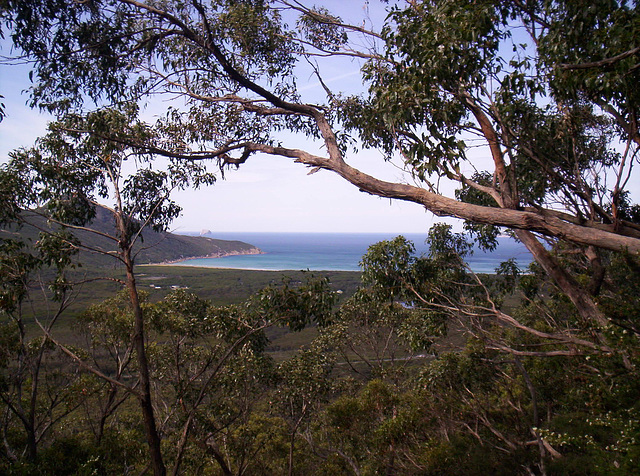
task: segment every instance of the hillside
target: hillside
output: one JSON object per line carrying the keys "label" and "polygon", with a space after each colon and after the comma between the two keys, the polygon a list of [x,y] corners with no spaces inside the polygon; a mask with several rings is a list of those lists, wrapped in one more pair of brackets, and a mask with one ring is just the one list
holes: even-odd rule
{"label": "hillside", "polygon": [[[158,233],[149,229],[144,231],[135,249],[137,264],[161,263],[178,261],[186,258],[203,257],[216,257],[241,254],[257,254],[262,252],[257,248],[245,242],[214,239],[209,237],[187,236],[170,233]],[[12,235],[21,237],[29,243],[35,243],[39,237],[39,229],[52,229],[46,219],[34,213],[25,212],[25,219],[29,224],[20,229],[0,230],[0,237]],[[109,238],[87,231],[76,231],[74,233],[84,246],[105,252],[116,250],[117,243]],[[109,235],[114,235],[115,229],[112,215],[104,208],[98,208],[94,219],[87,228]],[[103,267],[114,265],[114,259],[99,252],[82,251],[78,259],[83,265]]]}

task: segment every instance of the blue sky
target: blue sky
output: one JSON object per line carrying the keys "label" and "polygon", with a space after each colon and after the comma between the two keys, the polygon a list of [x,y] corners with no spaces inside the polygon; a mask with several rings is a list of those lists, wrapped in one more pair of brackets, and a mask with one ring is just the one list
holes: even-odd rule
{"label": "blue sky", "polygon": [[[401,233],[424,232],[437,220],[419,205],[383,199],[360,192],[333,173],[324,171],[308,176],[309,170],[287,159],[267,156],[256,156],[237,171],[228,172],[225,179],[206,189],[185,191],[176,195],[177,201],[183,208],[183,215],[172,224],[176,230],[193,231],[208,229],[215,231],[386,232]],[[28,96],[24,91],[29,87],[27,67],[1,65],[0,70],[0,92],[5,98],[7,116],[0,126],[0,160],[5,161],[10,150],[31,145],[45,130],[49,117],[26,107]],[[380,178],[410,183],[411,179],[395,165],[384,162],[377,151],[367,152],[346,157],[352,165]],[[338,91],[357,91],[362,89],[357,62],[346,60],[323,67],[323,76],[328,85]],[[344,20],[361,24],[367,2],[353,1],[328,1],[321,3],[332,11],[338,11]],[[306,72],[298,75],[298,83],[304,95],[311,98],[323,92],[316,78]],[[322,154],[321,144],[310,143],[306,138],[283,135],[282,141],[287,147],[302,148]],[[371,8],[379,8],[371,13],[371,18],[380,26],[384,17],[378,2],[371,2]],[[9,55],[7,42],[3,42],[2,55]],[[151,108],[161,113],[163,106],[161,102]]]}
{"label": "blue sky", "polygon": [[[435,217],[417,204],[388,200],[362,193],[333,173],[324,170],[309,176],[308,169],[285,158],[256,155],[239,169],[227,172],[225,179],[206,189],[182,191],[174,196],[183,208],[183,215],[173,223],[173,229],[185,231],[208,229],[215,231],[361,232],[414,233],[426,232],[433,224],[444,220],[454,224],[457,230],[462,228],[458,220]],[[10,150],[31,145],[45,130],[49,117],[27,107],[28,69],[23,66],[0,65],[0,92],[5,98],[7,116],[0,126],[0,161],[5,161]],[[328,0],[320,3],[348,23],[361,24],[373,29],[380,29],[386,15],[384,6],[380,1],[348,0]],[[361,63],[350,59],[336,60],[320,62],[324,81],[336,92],[356,93],[363,90],[359,72]],[[398,163],[386,163],[378,151],[365,151],[345,157],[349,163],[362,171],[385,180],[412,184],[412,178],[401,170]],[[304,99],[310,102],[322,98],[324,91],[308,68],[301,67],[297,75],[297,82]],[[303,149],[323,155],[322,144],[311,142],[304,137],[284,133],[279,138],[286,147]],[[162,114],[167,102],[155,102],[146,110],[147,120],[153,122],[154,114]],[[475,150],[476,162],[482,163],[486,159],[487,151]],[[3,40],[1,55],[10,55],[9,43]],[[444,185],[444,193],[452,197],[453,189]]]}
{"label": "blue sky", "polygon": [[[361,192],[331,172],[322,171],[308,176],[309,169],[284,158],[257,155],[239,169],[226,172],[225,179],[206,189],[185,191],[175,195],[183,210],[183,215],[174,222],[174,228],[186,231],[205,229],[224,231],[260,231],[403,232],[424,232],[434,223],[433,216],[418,205],[378,198]],[[2,65],[0,69],[0,90],[5,98],[7,116],[0,125],[0,161],[5,162],[11,150],[32,145],[37,138],[44,134],[50,117],[26,106],[28,95],[24,91],[29,85],[26,68]],[[394,165],[384,162],[377,151],[370,151],[347,157],[351,164],[380,178],[410,182],[410,178]],[[311,143],[303,137],[283,135],[282,140],[286,146],[322,153],[321,144]],[[359,81],[358,66],[353,64],[353,71],[348,73],[341,72],[331,84],[346,80]],[[320,89],[312,77],[307,83],[301,78],[299,82],[309,92]]]}
{"label": "blue sky", "polygon": [[[459,220],[436,217],[419,205],[375,197],[361,192],[333,173],[324,170],[308,176],[309,169],[294,163],[290,159],[256,155],[238,170],[228,171],[226,178],[205,189],[180,192],[174,196],[183,208],[183,215],[172,224],[176,231],[198,231],[203,229],[228,232],[245,231],[425,233],[434,223],[444,221],[452,223],[457,231],[463,227]],[[28,69],[24,66],[0,65],[0,92],[5,98],[7,116],[0,126],[0,162],[6,161],[8,152],[16,148],[29,146],[45,131],[48,117],[27,107],[28,95],[23,91],[29,88]],[[339,14],[345,22],[361,24],[369,11],[373,29],[380,29],[386,13],[378,0],[329,0],[320,4]],[[340,61],[331,60],[320,64],[325,82],[335,91],[356,93],[363,90],[359,72],[360,64],[355,60],[344,59]],[[376,150],[347,155],[346,160],[356,168],[384,180],[411,183],[412,179],[395,164],[386,163]],[[324,93],[316,78],[304,67],[297,73],[297,83],[304,98],[311,102],[319,101]],[[322,146],[303,137],[283,133],[279,138],[286,147],[303,149],[323,155]],[[481,171],[489,161],[487,149],[478,148],[471,151],[473,164],[466,164],[461,172],[469,174],[474,166]],[[154,121],[154,114],[162,114],[168,103],[156,102],[147,109],[147,120]],[[9,42],[0,40],[0,55],[10,55]],[[631,179],[630,186],[635,201],[639,199],[638,182]],[[444,185],[441,190],[448,196],[453,196],[453,188]]]}

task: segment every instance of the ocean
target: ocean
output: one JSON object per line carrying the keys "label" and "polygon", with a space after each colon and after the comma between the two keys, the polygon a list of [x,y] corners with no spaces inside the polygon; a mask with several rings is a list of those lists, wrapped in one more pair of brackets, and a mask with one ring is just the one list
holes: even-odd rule
{"label": "ocean", "polygon": [[[182,261],[173,265],[223,268],[264,270],[361,271],[359,263],[369,246],[380,241],[394,239],[398,234],[362,233],[244,233],[223,232],[206,235],[213,238],[227,240],[239,240],[253,245],[261,249],[265,254],[192,259]],[[467,261],[473,271],[480,273],[494,273],[497,266],[508,259],[515,258],[520,268],[524,270],[531,261],[531,256],[524,246],[507,237],[499,237],[499,247],[494,252],[486,253],[476,249]],[[402,234],[415,244],[417,256],[429,250],[425,244],[426,234]]]}

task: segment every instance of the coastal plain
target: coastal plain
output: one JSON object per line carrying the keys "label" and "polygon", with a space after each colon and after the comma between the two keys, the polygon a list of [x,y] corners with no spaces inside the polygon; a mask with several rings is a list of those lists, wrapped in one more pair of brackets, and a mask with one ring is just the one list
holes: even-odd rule
{"label": "coastal plain", "polygon": [[[136,279],[139,290],[144,293],[151,302],[157,302],[175,290],[182,289],[210,301],[216,306],[223,306],[241,303],[253,294],[270,285],[278,285],[288,278],[292,283],[301,282],[312,276],[326,277],[337,297],[337,304],[341,303],[355,292],[361,282],[361,273],[350,271],[264,271],[212,268],[170,265],[139,265],[137,269]],[[86,267],[76,270],[70,278],[75,281],[84,281],[88,283],[75,288],[71,304],[61,317],[56,326],[56,335],[61,341],[71,344],[75,341],[75,319],[90,306],[112,297],[123,287],[112,279],[123,278],[123,272],[117,269],[106,270],[102,268]],[[270,348],[276,358],[293,352],[312,339],[316,329],[312,327],[297,333],[278,328],[271,329],[268,335],[271,342]],[[44,299],[39,298],[40,294],[34,291],[28,312],[31,316],[25,315],[25,321],[29,327],[35,331],[36,324],[32,316],[44,316],[50,312],[51,303]]]}

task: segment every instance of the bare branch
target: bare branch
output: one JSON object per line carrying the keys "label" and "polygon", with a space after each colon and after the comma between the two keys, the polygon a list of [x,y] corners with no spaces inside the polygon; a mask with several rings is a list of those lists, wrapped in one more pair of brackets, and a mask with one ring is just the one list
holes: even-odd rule
{"label": "bare branch", "polygon": [[580,70],[584,69],[605,68],[625,59],[631,56],[636,55],[640,53],[640,47],[636,47],[615,56],[597,61],[585,63],[575,64],[560,64],[559,67],[564,70]]}
{"label": "bare branch", "polygon": [[68,348],[55,339],[47,328],[36,318],[36,322],[45,334],[48,339],[67,355],[73,359],[79,366],[92,373],[102,379],[114,385],[122,388],[128,392],[134,395],[138,398],[142,398],[142,394],[136,390],[128,386],[123,383],[108,376],[89,365]]}

